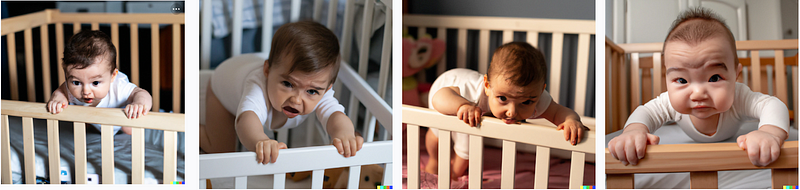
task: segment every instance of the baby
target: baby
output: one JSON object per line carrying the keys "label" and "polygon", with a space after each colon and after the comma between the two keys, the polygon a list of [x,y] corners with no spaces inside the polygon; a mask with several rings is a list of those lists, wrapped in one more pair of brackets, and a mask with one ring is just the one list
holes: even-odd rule
{"label": "baby", "polygon": [[[53,92],[47,106],[48,111],[54,114],[60,113],[69,104],[95,107],[116,108],[124,107],[124,112],[129,119],[137,118],[147,115],[152,106],[152,97],[146,90],[139,88],[128,80],[127,76],[116,69],[116,49],[107,35],[100,31],[81,31],[70,38],[64,50],[63,67],[65,75],[65,82]],[[114,135],[121,129],[125,134],[131,134],[131,128],[114,126]],[[99,130],[100,125],[93,125]]]}
{"label": "baby", "polygon": [[[478,126],[484,113],[502,120],[507,124],[518,124],[526,119],[539,118],[544,118],[553,123],[558,125],[558,130],[564,130],[565,140],[574,145],[580,142],[583,137],[584,130],[589,130],[582,123],[577,113],[570,109],[556,103],[545,89],[545,80],[547,76],[547,68],[544,56],[541,52],[526,42],[511,42],[498,47],[495,51],[487,74],[483,75],[475,71],[464,69],[455,69],[447,71],[437,78],[431,88],[429,106],[443,114],[456,116],[472,127]],[[453,132],[451,137],[454,142],[453,148],[456,155],[451,162],[451,177],[455,179],[463,175],[468,165],[469,154],[468,149],[470,135]],[[438,174],[438,129],[431,128],[426,135],[426,147],[430,158],[425,169],[428,173]]]}
{"label": "baby", "polygon": [[637,165],[639,160],[644,158],[647,144],[658,144],[660,138],[650,133],[658,129],[663,123],[671,120],[675,121],[689,137],[698,142],[716,142],[731,138],[737,133],[742,122],[751,119],[759,119],[759,129],[737,138],[738,146],[746,151],[751,163],[757,166],[765,166],[776,160],[780,154],[780,148],[788,136],[789,117],[787,108],[778,98],[752,91],[744,84],[735,82],[743,67],[738,61],[734,39],[729,29],[719,17],[707,9],[695,8],[684,12],[673,22],[671,29],[664,43],[663,51],[666,73],[667,91],[644,105],[637,108],[629,117],[623,133],[609,142],[608,147],[612,156],[625,164]]}
{"label": "baby", "polygon": [[286,144],[274,140],[274,131],[281,128],[292,128],[298,126],[312,113],[316,114],[318,120],[326,128],[338,153],[346,157],[354,156],[363,144],[363,138],[356,135],[352,122],[344,113],[344,108],[333,95],[332,85],[337,77],[340,64],[339,45],[337,37],[321,24],[309,20],[282,25],[274,35],[268,60],[254,54],[238,56],[224,62],[216,68],[210,82],[210,91],[207,95],[207,106],[206,125],[200,127],[200,145],[202,150],[209,153],[235,151],[236,136],[246,148],[256,152],[258,162],[264,164],[276,162],[279,150],[287,148]]}

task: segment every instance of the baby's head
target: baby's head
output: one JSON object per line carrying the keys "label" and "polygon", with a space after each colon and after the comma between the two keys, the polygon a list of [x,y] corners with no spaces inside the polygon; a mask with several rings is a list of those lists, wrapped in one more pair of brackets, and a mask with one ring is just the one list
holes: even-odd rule
{"label": "baby's head", "polygon": [[722,19],[708,9],[700,8],[694,8],[681,13],[673,23],[670,31],[664,43],[663,52],[666,71],[666,79],[669,98],[674,109],[683,114],[690,114],[699,118],[706,118],[728,110],[732,106],[736,80],[742,67],[738,62],[734,37]]}
{"label": "baby's head", "polygon": [[264,64],[264,73],[267,78],[268,97],[273,110],[280,110],[290,118],[300,115],[309,114],[327,91],[330,90],[338,74],[340,59],[338,40],[334,33],[322,25],[312,21],[303,21],[294,23],[285,24],[278,29],[273,37],[269,59]]}
{"label": "baby's head", "polygon": [[109,89],[118,71],[116,67],[116,49],[108,36],[100,31],[81,31],[70,38],[64,50],[63,65],[67,87],[70,93],[84,103],[95,105],[108,94]]}
{"label": "baby's head", "polygon": [[488,72],[484,77],[485,93],[488,98],[488,104],[493,115],[509,124],[523,120],[533,115],[538,100],[545,87],[545,82],[547,75],[547,68],[544,56],[541,52],[529,44],[524,42],[511,42],[498,47],[495,51]]}

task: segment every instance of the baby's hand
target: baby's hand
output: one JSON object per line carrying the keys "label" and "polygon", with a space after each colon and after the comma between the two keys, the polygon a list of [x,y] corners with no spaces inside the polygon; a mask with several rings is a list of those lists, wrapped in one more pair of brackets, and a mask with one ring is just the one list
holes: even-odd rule
{"label": "baby's hand", "polygon": [[465,123],[470,125],[472,127],[476,127],[481,123],[482,117],[481,117],[483,112],[481,108],[471,103],[469,103],[460,106],[457,111],[457,117]]}
{"label": "baby's hand", "polygon": [[269,139],[268,140],[258,141],[256,145],[256,150],[255,150],[257,158],[257,163],[266,164],[271,163],[275,163],[278,157],[279,149],[287,149],[287,145],[284,143],[275,140]]}
{"label": "baby's hand", "polygon": [[57,114],[63,111],[63,109],[67,107],[68,106],[68,102],[66,98],[62,97],[55,97],[55,96],[48,102],[47,107],[48,112],[52,113],[53,114]]}
{"label": "baby's hand", "polygon": [[737,143],[739,147],[746,151],[749,158],[752,164],[762,167],[767,165],[773,162],[780,156],[782,141],[779,137],[760,130],[756,130],[744,135],[737,137]]}
{"label": "baby's hand", "polygon": [[357,151],[361,149],[364,141],[362,137],[357,135],[354,133],[347,133],[343,134],[334,136],[332,134],[333,140],[333,144],[336,148],[339,154],[347,158],[348,157],[355,156]]}
{"label": "baby's hand", "polygon": [[572,145],[576,145],[576,144],[581,142],[581,140],[583,137],[584,130],[589,131],[587,130],[591,130],[587,127],[586,127],[579,121],[571,119],[567,119],[566,121],[559,125],[556,129],[559,130],[564,130],[564,136],[566,141],[569,141]]}
{"label": "baby's hand", "polygon": [[144,116],[145,116],[149,113],[150,107],[144,104],[132,103],[133,104],[128,104],[124,109],[124,111],[129,120],[130,119],[138,118]]}
{"label": "baby's hand", "polygon": [[625,165],[631,164],[633,165],[637,165],[640,159],[644,158],[647,144],[655,145],[659,143],[659,137],[655,135],[648,133],[646,125],[636,123],[638,124],[632,124],[626,128],[624,132],[620,136],[616,137],[609,142],[608,146],[610,154],[616,159],[620,160]]}

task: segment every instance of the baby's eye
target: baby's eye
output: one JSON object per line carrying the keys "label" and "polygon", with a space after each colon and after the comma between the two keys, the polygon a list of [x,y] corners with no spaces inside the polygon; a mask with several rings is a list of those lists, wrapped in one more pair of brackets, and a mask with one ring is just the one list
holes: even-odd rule
{"label": "baby's eye", "polygon": [[308,91],[305,91],[311,95],[316,95],[320,93],[316,90],[307,90]]}
{"label": "baby's eye", "polygon": [[100,84],[100,81],[95,81],[92,83],[95,87],[96,86]]}
{"label": "baby's eye", "polygon": [[721,76],[717,74],[714,75],[710,78],[708,82],[716,82],[720,80],[722,80]]}
{"label": "baby's eye", "polygon": [[501,100],[500,101],[504,102],[508,99],[504,96],[499,96],[497,97]]}
{"label": "baby's eye", "polygon": [[72,84],[75,85],[80,85],[80,82],[78,81],[72,81]]}
{"label": "baby's eye", "polygon": [[524,105],[530,105],[534,103],[536,101],[528,100],[522,103]]}
{"label": "baby's eye", "polygon": [[685,84],[689,82],[685,79],[683,78],[679,78],[675,80],[677,81],[676,82],[680,83],[681,84]]}
{"label": "baby's eye", "polygon": [[292,87],[292,84],[287,81],[282,81],[281,84],[286,87]]}

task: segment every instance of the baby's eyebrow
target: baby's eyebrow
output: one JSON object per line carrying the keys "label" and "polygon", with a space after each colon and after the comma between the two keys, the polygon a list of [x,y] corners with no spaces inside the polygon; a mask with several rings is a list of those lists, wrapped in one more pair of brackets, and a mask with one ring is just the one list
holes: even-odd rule
{"label": "baby's eyebrow", "polygon": [[670,72],[677,71],[686,71],[686,69],[684,68],[670,67],[669,69],[668,67],[665,73],[665,74],[669,74]]}
{"label": "baby's eyebrow", "polygon": [[728,70],[727,65],[726,65],[723,63],[716,63],[709,65],[708,68],[716,67],[720,67],[726,71]]}

